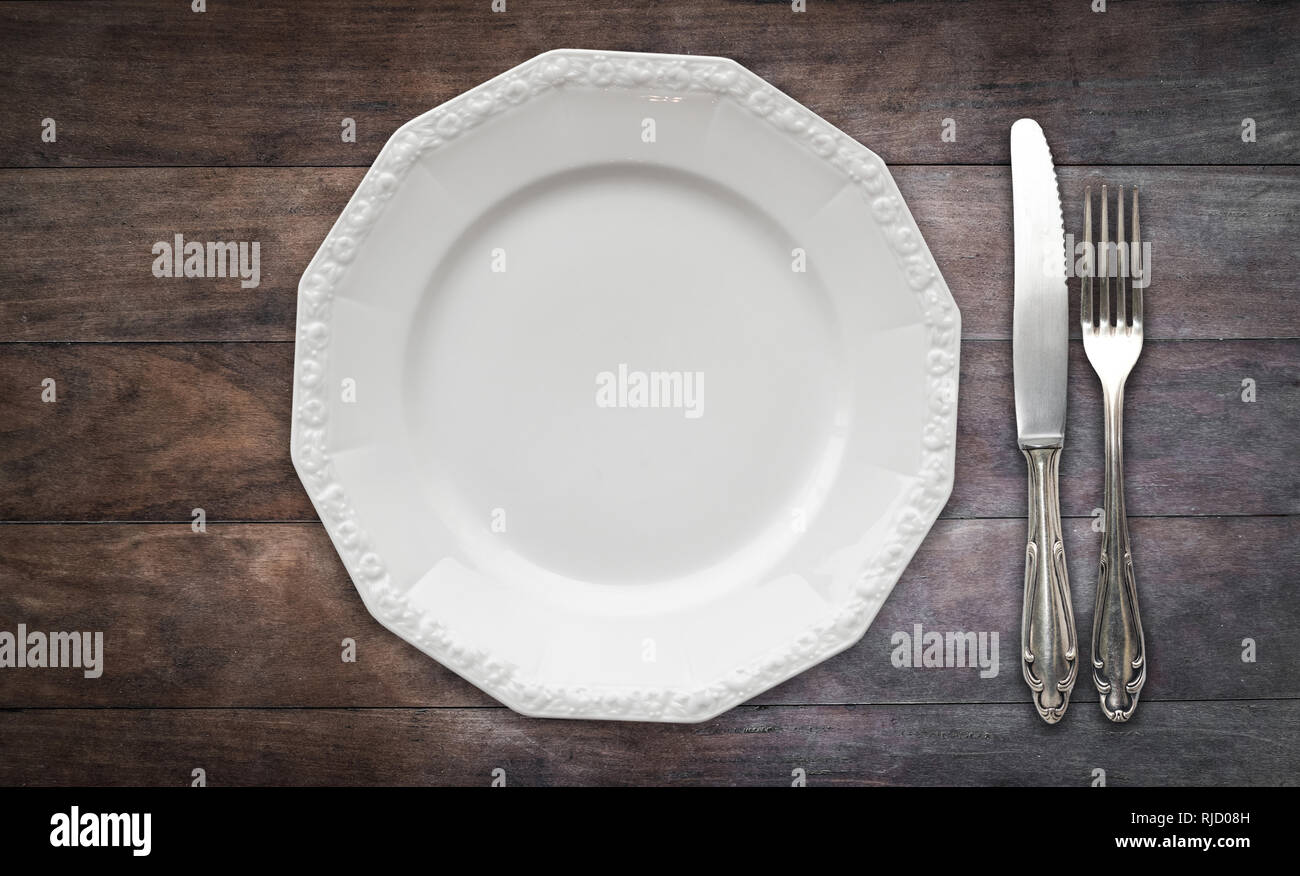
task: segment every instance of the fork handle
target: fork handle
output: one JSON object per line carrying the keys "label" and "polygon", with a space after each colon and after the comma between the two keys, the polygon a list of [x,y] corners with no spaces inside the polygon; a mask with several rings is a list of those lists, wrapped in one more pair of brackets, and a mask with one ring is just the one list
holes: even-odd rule
{"label": "fork handle", "polygon": [[1092,644],[1093,676],[1103,712],[1113,722],[1125,722],[1133,715],[1146,675],[1145,643],[1140,617],[1124,499],[1122,430],[1124,385],[1104,387],[1105,425],[1105,459],[1104,524],[1096,598]]}
{"label": "fork handle", "polygon": [[1028,463],[1028,532],[1021,641],[1022,673],[1031,690],[1038,714],[1049,724],[1057,723],[1066,711],[1077,673],[1077,643],[1062,538],[1059,505],[1059,460],[1061,447],[1021,448]]}

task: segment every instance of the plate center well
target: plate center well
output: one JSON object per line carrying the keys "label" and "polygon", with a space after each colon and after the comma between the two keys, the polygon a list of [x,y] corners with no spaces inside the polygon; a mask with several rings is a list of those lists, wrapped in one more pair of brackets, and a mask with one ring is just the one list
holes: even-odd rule
{"label": "plate center well", "polygon": [[797,240],[787,229],[735,192],[674,168],[630,163],[581,168],[534,182],[489,209],[466,230],[437,268],[412,319],[405,355],[405,422],[421,470],[415,474],[430,506],[454,530],[492,535],[472,541],[493,546],[548,572],[584,581],[643,583],[733,571],[738,575],[775,560],[797,539],[838,459],[832,437],[844,404],[842,357],[830,303],[814,272],[792,269]]}

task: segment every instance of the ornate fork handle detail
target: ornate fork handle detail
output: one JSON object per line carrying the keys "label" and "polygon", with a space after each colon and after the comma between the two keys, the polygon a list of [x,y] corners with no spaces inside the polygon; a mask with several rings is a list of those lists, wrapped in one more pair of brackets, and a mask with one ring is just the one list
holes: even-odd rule
{"label": "ornate fork handle detail", "polygon": [[1124,499],[1122,430],[1124,385],[1121,380],[1118,386],[1104,386],[1105,438],[1104,528],[1097,586],[1092,645],[1093,675],[1103,711],[1112,722],[1125,722],[1133,715],[1146,675],[1145,643],[1140,617]]}
{"label": "ornate fork handle detail", "polygon": [[[1112,722],[1125,722],[1133,716],[1146,676],[1145,642],[1140,617],[1125,506],[1123,476],[1123,415],[1125,383],[1141,352],[1144,337],[1143,290],[1150,277],[1141,244],[1138,192],[1133,190],[1131,234],[1125,226],[1124,192],[1121,186],[1116,203],[1117,220],[1114,250],[1110,247],[1108,187],[1102,185],[1100,234],[1095,285],[1091,268],[1081,273],[1081,332],[1086,353],[1100,381],[1103,390],[1105,438],[1104,521],[1095,606],[1091,662],[1103,712]],[[1085,249],[1092,250],[1091,189],[1085,191]],[[1099,292],[1096,312],[1093,308],[1094,284]]]}
{"label": "ornate fork handle detail", "polygon": [[1077,642],[1061,532],[1058,490],[1060,447],[1024,448],[1029,471],[1029,530],[1027,547],[1021,649],[1023,676],[1031,689],[1037,711],[1046,722],[1054,724],[1064,716],[1077,673]]}

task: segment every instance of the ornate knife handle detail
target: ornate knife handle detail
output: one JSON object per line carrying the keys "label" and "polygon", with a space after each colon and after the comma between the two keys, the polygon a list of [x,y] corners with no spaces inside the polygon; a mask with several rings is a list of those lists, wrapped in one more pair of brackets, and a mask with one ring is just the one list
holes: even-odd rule
{"label": "ornate knife handle detail", "polygon": [[1060,447],[1022,449],[1028,463],[1029,489],[1029,529],[1027,546],[1021,647],[1023,676],[1031,689],[1038,713],[1046,722],[1054,724],[1064,716],[1077,674],[1077,642],[1061,532],[1058,483]]}
{"label": "ornate knife handle detail", "polygon": [[1124,498],[1122,436],[1123,388],[1121,384],[1117,389],[1105,388],[1105,466],[1104,521],[1092,640],[1093,679],[1099,693],[1102,710],[1112,722],[1125,722],[1132,716],[1145,680],[1146,668],[1144,635],[1140,619]]}

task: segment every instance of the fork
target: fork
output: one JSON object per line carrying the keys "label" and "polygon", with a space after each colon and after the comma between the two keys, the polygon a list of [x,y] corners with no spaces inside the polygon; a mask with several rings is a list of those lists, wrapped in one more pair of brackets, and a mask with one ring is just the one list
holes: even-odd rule
{"label": "fork", "polygon": [[[1104,713],[1112,722],[1125,722],[1133,715],[1146,675],[1145,641],[1141,624],[1124,499],[1122,422],[1125,384],[1143,346],[1143,289],[1125,278],[1138,277],[1145,286],[1148,280],[1142,260],[1139,225],[1138,190],[1132,190],[1131,272],[1129,245],[1124,239],[1124,189],[1120,186],[1117,202],[1116,243],[1112,265],[1108,223],[1108,189],[1101,186],[1100,240],[1097,270],[1082,271],[1080,321],[1085,352],[1102,385],[1104,402],[1105,448],[1104,525],[1096,597],[1092,643],[1093,677]],[[1089,187],[1084,197],[1085,257],[1092,261],[1092,193]],[[1098,314],[1093,311],[1094,273],[1098,278]],[[1116,273],[1112,295],[1111,272]],[[1131,307],[1126,301],[1131,290]]]}

